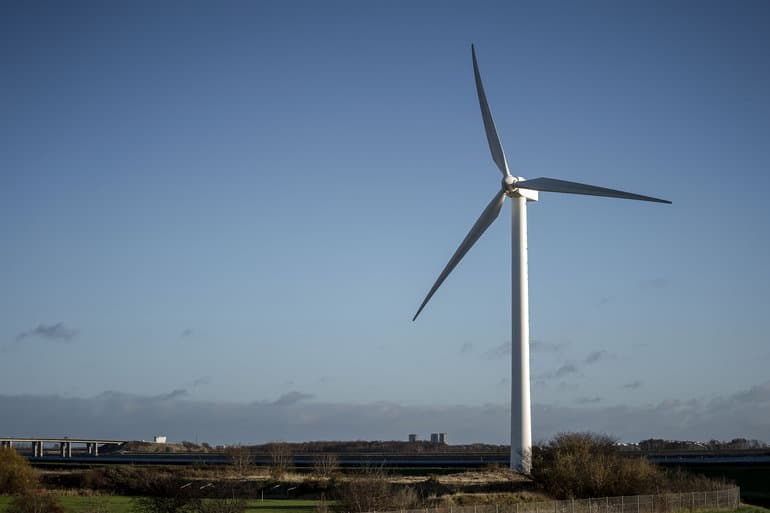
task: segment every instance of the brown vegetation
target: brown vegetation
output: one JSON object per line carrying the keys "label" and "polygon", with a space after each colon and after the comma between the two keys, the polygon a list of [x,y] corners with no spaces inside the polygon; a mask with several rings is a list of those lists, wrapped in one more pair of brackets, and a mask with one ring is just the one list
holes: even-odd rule
{"label": "brown vegetation", "polygon": [[225,449],[225,454],[230,460],[234,469],[239,475],[244,476],[248,474],[253,469],[254,461],[254,456],[253,451],[250,447],[240,446],[232,446]]}
{"label": "brown vegetation", "polygon": [[10,494],[14,496],[7,508],[5,513],[63,513],[63,509],[56,497],[41,489],[38,471],[34,470],[25,458],[12,448],[0,448],[0,494]]}
{"label": "brown vegetation", "polygon": [[22,494],[36,488],[38,484],[38,477],[36,472],[29,464],[14,448],[0,448],[0,494]]}
{"label": "brown vegetation", "polygon": [[286,443],[273,443],[268,446],[268,453],[270,456],[270,474],[275,479],[280,479],[287,473],[292,466],[293,460],[293,454],[291,446]]}
{"label": "brown vegetation", "polygon": [[324,454],[319,454],[314,457],[313,464],[314,473],[317,477],[326,478],[332,477],[339,469],[339,461],[337,455],[332,453],[328,453]]}
{"label": "brown vegetation", "polygon": [[6,513],[64,513],[64,510],[56,497],[47,492],[40,490],[28,490],[23,493],[14,496],[6,510]]}
{"label": "brown vegetation", "polygon": [[359,513],[371,511],[382,511],[407,509],[419,506],[421,501],[415,489],[409,486],[397,486],[390,482],[381,468],[366,469],[360,474],[341,483],[337,490],[336,507],[339,511]]}
{"label": "brown vegetation", "polygon": [[644,457],[629,457],[621,455],[617,448],[616,441],[608,436],[589,433],[562,433],[547,443],[534,446],[532,456],[532,477],[545,492],[559,499],[651,494],[673,492],[710,490],[725,485],[706,478],[683,473],[668,473],[651,463]]}

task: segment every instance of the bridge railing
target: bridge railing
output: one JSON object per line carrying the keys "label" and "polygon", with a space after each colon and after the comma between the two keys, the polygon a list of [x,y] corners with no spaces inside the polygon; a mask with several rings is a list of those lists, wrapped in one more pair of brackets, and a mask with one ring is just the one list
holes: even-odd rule
{"label": "bridge railing", "polygon": [[459,506],[398,510],[390,512],[374,512],[378,513],[670,513],[682,511],[725,510],[736,509],[740,502],[740,487],[734,487],[713,491],[613,497],[548,501],[507,504]]}

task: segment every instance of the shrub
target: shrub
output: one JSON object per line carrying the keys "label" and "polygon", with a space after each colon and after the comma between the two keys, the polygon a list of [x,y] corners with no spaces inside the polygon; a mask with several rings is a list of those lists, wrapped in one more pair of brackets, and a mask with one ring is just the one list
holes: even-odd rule
{"label": "shrub", "polygon": [[191,513],[196,510],[197,502],[193,495],[194,488],[189,485],[180,485],[179,482],[169,479],[163,479],[153,482],[148,485],[145,496],[137,497],[132,500],[132,510],[136,513]]}
{"label": "shrub", "polygon": [[230,461],[234,469],[239,475],[244,476],[250,472],[253,466],[254,460],[253,450],[248,447],[239,445],[226,448],[225,451],[225,455]]}
{"label": "shrub", "polygon": [[195,513],[243,513],[246,509],[247,503],[244,499],[230,498],[225,499],[201,500],[196,502],[194,509]]}
{"label": "shrub", "polygon": [[666,470],[666,483],[667,491],[676,493],[689,492],[698,492],[722,490],[734,484],[729,482],[725,478],[717,479],[709,478],[700,474],[695,474],[687,472],[679,468]]}
{"label": "shrub", "polygon": [[532,477],[548,494],[561,499],[660,493],[666,489],[666,481],[664,472],[644,458],[629,458],[621,456],[616,449],[615,440],[608,436],[590,433],[563,433],[558,435],[550,442],[533,447],[532,458]]}
{"label": "shrub", "polygon": [[314,473],[317,477],[326,478],[331,477],[339,468],[339,461],[337,455],[332,453],[323,453],[315,456],[313,462]]}
{"label": "shrub", "polygon": [[337,491],[337,499],[336,506],[338,511],[361,513],[371,511],[381,511],[412,508],[418,506],[420,501],[416,492],[410,487],[395,486],[386,479],[385,473],[378,467],[377,469],[367,469],[360,475],[343,482]]}
{"label": "shrub", "polygon": [[64,513],[64,510],[57,498],[46,492],[29,490],[24,493],[14,497],[6,509],[6,513]]}
{"label": "shrub", "polygon": [[173,474],[169,469],[153,467],[141,467],[130,465],[109,465],[111,466],[93,468],[82,472],[78,483],[72,486],[93,490],[122,495],[137,495],[152,494],[158,483],[165,483]]}
{"label": "shrub", "polygon": [[589,433],[561,433],[550,442],[534,446],[532,454],[532,476],[545,492],[560,499],[702,491],[723,489],[728,483],[677,470],[665,471],[651,463],[645,457],[626,457],[619,453],[614,439],[605,435]]}
{"label": "shrub", "polygon": [[38,477],[36,472],[22,456],[13,448],[0,448],[0,494],[23,494],[35,488],[38,483]]}
{"label": "shrub", "polygon": [[132,511],[139,513],[169,513],[194,512],[193,501],[189,498],[177,496],[146,496],[133,499],[132,504]]}
{"label": "shrub", "polygon": [[280,479],[288,472],[292,465],[293,461],[293,453],[290,445],[285,443],[273,443],[268,445],[268,450],[270,457],[270,474],[273,479]]}
{"label": "shrub", "polygon": [[132,511],[136,513],[243,513],[247,506],[246,500],[235,498],[235,491],[232,498],[205,499],[201,498],[201,490],[199,483],[179,481],[171,479],[163,479],[152,484],[147,488],[146,495],[134,498],[132,502]]}

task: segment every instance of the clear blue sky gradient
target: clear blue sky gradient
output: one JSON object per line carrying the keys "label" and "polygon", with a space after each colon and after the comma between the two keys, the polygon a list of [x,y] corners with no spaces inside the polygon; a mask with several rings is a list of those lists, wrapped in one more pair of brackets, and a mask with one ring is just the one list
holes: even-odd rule
{"label": "clear blue sky gradient", "polygon": [[[151,395],[182,388],[199,400],[272,400],[292,390],[315,396],[310,400],[355,403],[384,400],[405,404],[506,404],[511,363],[502,346],[510,340],[510,206],[447,280],[415,324],[410,319],[434,280],[496,189],[500,178],[487,146],[473,82],[470,45],[475,43],[490,105],[513,173],[525,177],[550,176],[671,199],[673,206],[545,193],[529,209],[530,289],[534,403],[561,405],[641,405],[734,393],[767,380],[770,357],[770,202],[770,5],[766,2],[582,2],[578,3],[372,2],[10,2],[0,5],[0,387],[4,394],[54,394],[84,398],[108,390]],[[75,336],[47,335],[35,327],[60,323]]]}

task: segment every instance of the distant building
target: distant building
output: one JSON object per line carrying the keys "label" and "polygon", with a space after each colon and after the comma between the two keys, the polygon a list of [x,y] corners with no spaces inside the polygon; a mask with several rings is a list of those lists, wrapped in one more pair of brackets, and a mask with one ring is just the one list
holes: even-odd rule
{"label": "distant building", "polygon": [[167,442],[167,436],[163,435],[158,435],[153,437],[155,438],[153,439],[154,443],[159,444],[166,444]]}
{"label": "distant building", "polygon": [[431,433],[430,438],[431,443],[436,444],[447,444],[447,433],[443,432],[441,433]]}
{"label": "distant building", "polygon": [[409,442],[416,442],[417,440],[417,434],[409,434],[408,437]]}

